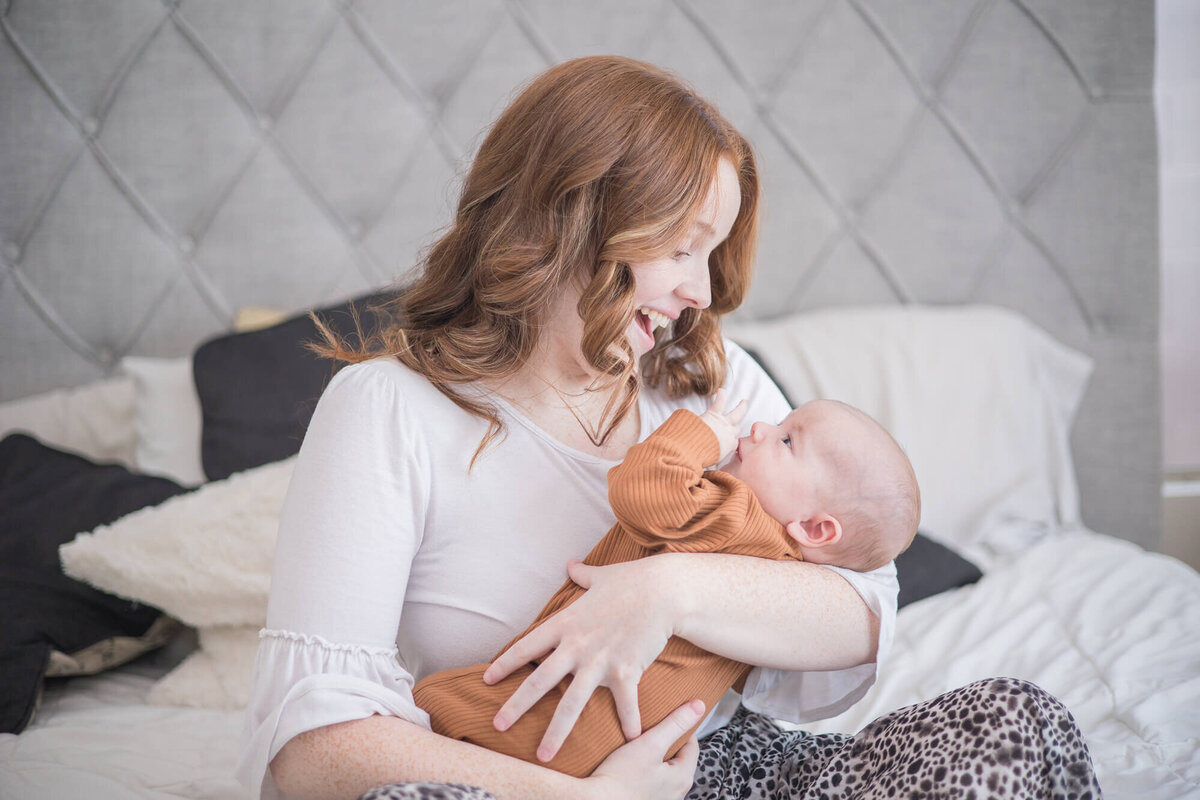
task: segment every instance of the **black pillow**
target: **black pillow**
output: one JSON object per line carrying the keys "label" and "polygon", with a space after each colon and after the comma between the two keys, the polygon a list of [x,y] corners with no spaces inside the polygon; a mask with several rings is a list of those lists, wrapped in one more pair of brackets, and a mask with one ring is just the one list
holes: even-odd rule
{"label": "black pillow", "polygon": [[[202,410],[202,464],[208,480],[220,480],[236,472],[277,461],[297,453],[321,391],[341,364],[321,357],[308,350],[305,343],[319,341],[318,328],[306,313],[265,329],[221,336],[200,345],[193,357],[194,378]],[[393,295],[387,292],[364,296],[336,306],[320,309],[315,312],[332,328],[356,340],[355,310],[359,315],[364,331],[371,332],[387,317],[378,307]]]}
{"label": "black pillow", "polygon": [[[32,720],[52,651],[76,655],[120,637],[143,637],[162,615],[160,610],[108,594],[63,575],[57,549],[80,533],[111,522],[142,507],[155,504],[188,490],[167,479],[132,473],[120,465],[99,465],[79,456],[53,449],[24,434],[13,434],[0,441],[0,608],[4,609],[0,624],[0,731],[18,733]],[[106,668],[141,652],[136,649],[115,657],[100,658]]]}
{"label": "black pillow", "polygon": [[898,606],[903,607],[908,604],[942,592],[976,582],[982,577],[981,571],[973,564],[942,544],[918,532],[908,549],[895,559],[900,588]]}

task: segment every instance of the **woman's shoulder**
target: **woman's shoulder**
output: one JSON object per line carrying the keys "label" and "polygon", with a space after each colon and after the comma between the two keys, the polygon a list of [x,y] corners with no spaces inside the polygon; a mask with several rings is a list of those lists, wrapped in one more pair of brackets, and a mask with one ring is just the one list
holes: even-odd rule
{"label": "woman's shoulder", "polygon": [[317,409],[318,414],[343,419],[343,424],[354,425],[353,419],[385,429],[402,429],[406,439],[467,436],[482,437],[486,423],[468,413],[434,385],[427,377],[391,357],[379,357],[343,367],[330,381],[320,399]]}
{"label": "woman's shoulder", "polygon": [[398,389],[404,389],[421,381],[428,383],[421,375],[392,357],[378,357],[341,367],[331,380],[327,391],[343,384],[361,387],[371,385],[388,386]]}
{"label": "woman's shoulder", "polygon": [[392,357],[379,357],[346,366],[338,371],[331,380],[325,390],[325,395],[359,395],[364,402],[380,401],[420,408],[431,405],[436,406],[449,401],[426,377]]}

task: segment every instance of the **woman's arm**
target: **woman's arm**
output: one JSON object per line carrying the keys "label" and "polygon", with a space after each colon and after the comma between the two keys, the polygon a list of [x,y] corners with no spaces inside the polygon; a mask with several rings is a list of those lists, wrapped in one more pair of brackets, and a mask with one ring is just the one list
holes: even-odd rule
{"label": "woman's arm", "polygon": [[355,798],[372,787],[389,783],[423,781],[450,782],[482,787],[503,800],[537,800],[543,798],[647,798],[682,797],[691,784],[699,751],[694,738],[668,763],[661,759],[670,746],[699,720],[705,709],[697,702],[674,711],[662,723],[616,751],[588,778],[580,779],[438,735],[399,718],[379,715],[307,731],[289,741],[270,764],[275,783],[286,793],[305,798]]}
{"label": "woman's arm", "polygon": [[[499,680],[523,663],[546,657],[496,715],[511,724],[568,673],[590,693],[596,686],[608,686],[615,696],[634,695],[639,678],[672,635],[678,635],[714,653],[746,663],[792,671],[839,670],[874,661],[878,649],[879,621],[856,591],[836,573],[817,565],[721,554],[670,554],[594,568],[575,561],[567,566],[570,578],[589,591],[496,658],[483,677],[488,682]],[[542,744],[555,754],[578,718],[582,706],[559,703]]]}
{"label": "woman's arm", "polygon": [[306,798],[355,798],[374,786],[396,782],[429,781],[460,783],[484,787],[501,798],[547,798],[581,796],[585,793],[578,779],[438,735],[397,717],[375,716],[307,731],[289,741],[270,764],[276,784],[286,793]]}
{"label": "woman's arm", "polygon": [[822,671],[837,670],[874,662],[878,651],[879,620],[851,585],[838,574],[818,565],[721,554],[701,555],[669,554],[658,564],[670,584],[678,588],[663,599],[676,621],[673,633],[709,651],[749,664],[790,671]]}

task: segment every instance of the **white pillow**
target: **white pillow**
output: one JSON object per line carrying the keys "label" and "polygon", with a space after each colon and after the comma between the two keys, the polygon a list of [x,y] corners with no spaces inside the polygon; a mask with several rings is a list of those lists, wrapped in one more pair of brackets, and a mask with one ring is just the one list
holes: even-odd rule
{"label": "white pillow", "polygon": [[280,513],[295,461],[294,457],[237,474],[132,513],[60,547],[59,552],[65,573],[103,590],[158,607],[171,616],[199,629],[199,649],[154,685],[148,700],[155,704],[215,708],[239,708],[248,701],[252,666],[258,643],[258,631],[265,623],[272,565]]}
{"label": "white pillow", "polygon": [[31,434],[47,445],[76,453],[98,462],[116,462],[134,468],[135,446],[134,418],[135,396],[134,382],[126,376],[96,381],[76,388],[60,389],[7,402],[0,404],[0,437],[18,431]]}
{"label": "white pillow", "polygon": [[201,440],[202,412],[194,382],[191,357],[168,358],[125,357],[121,362],[121,370],[133,380],[135,389],[135,411],[134,424],[136,439],[134,464],[140,472],[165,476],[185,486],[199,485],[206,480],[201,461]]}
{"label": "white pillow", "polygon": [[244,708],[249,701],[253,667],[259,641],[260,625],[246,626],[200,628],[199,633],[199,648],[153,686],[147,697],[148,702],[155,705],[226,709]]}
{"label": "white pillow", "polygon": [[184,623],[197,627],[265,625],[267,600],[280,512],[294,464],[293,458],[242,472],[153,506],[140,509],[92,532],[79,534],[73,541],[60,547],[59,552],[65,573],[108,592],[152,605]]}
{"label": "white pillow", "polygon": [[1013,311],[985,306],[933,307],[889,306],[825,310],[767,322],[730,324],[726,332],[730,338],[757,353],[795,403],[818,397],[839,399],[865,410],[887,427],[906,450],[917,472],[923,499],[922,530],[986,564],[990,554],[1017,551],[1049,532],[1080,524],[1078,491],[1069,446],[1069,432],[1091,370],[1090,359],[1063,345]]}

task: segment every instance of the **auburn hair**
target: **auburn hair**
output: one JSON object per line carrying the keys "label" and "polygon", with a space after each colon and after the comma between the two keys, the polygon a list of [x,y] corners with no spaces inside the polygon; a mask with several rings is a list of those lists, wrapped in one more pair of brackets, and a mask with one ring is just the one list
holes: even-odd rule
{"label": "auburn hair", "polygon": [[711,394],[724,383],[726,366],[718,318],[741,304],[748,287],[756,243],[759,184],[754,156],[746,139],[707,102],[676,76],[655,66],[620,56],[579,58],[556,65],[533,79],[493,123],[466,176],[453,222],[424,255],[421,272],[385,309],[392,322],[368,339],[346,340],[319,323],[326,343],[314,349],[336,359],[355,362],[383,355],[393,356],[428,379],[457,405],[491,423],[479,451],[504,430],[496,409],[475,393],[457,393],[455,385],[513,375],[529,360],[554,297],[573,281],[581,291],[577,309],[583,321],[582,354],[599,376],[595,387],[612,391],[601,421],[587,434],[599,446],[635,404],[640,380],[626,331],[634,315],[634,279],[629,265],[670,255],[688,236],[713,184],[721,158],[728,159],[737,171],[742,204],[728,238],[712,252],[709,263],[712,303],[707,311],[688,307],[672,326],[659,330],[655,347],[641,359],[641,380],[674,396]]}

